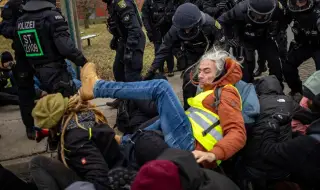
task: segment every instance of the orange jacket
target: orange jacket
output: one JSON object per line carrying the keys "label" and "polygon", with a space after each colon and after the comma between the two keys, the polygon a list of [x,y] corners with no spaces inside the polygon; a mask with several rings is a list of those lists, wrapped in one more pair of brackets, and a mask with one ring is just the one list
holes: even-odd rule
{"label": "orange jacket", "polygon": [[[206,97],[202,102],[204,107],[208,109],[217,114],[220,118],[220,124],[223,130],[223,138],[218,142],[211,151],[216,156],[216,160],[227,160],[245,146],[246,140],[246,132],[242,115],[241,110],[241,105],[242,103],[238,93],[233,87],[224,86],[228,84],[234,84],[241,80],[242,76],[241,66],[234,61],[230,58],[228,58],[225,65],[226,73],[221,79],[211,84],[206,86],[204,90],[211,90],[217,88],[215,87],[223,87],[221,93],[220,102],[218,109],[218,111],[212,106],[215,101],[214,93]],[[207,151],[200,143],[196,142],[196,150]],[[202,163],[204,167],[211,168],[215,166],[215,162],[213,163]]]}

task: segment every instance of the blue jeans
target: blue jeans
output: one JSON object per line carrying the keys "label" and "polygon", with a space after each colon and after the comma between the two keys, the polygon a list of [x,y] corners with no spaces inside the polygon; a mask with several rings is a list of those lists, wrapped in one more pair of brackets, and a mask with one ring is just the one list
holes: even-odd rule
{"label": "blue jeans", "polygon": [[94,94],[95,98],[108,98],[132,99],[145,100],[152,100],[156,102],[158,111],[161,118],[148,127],[147,126],[146,130],[160,129],[164,135],[166,143],[171,147],[189,151],[194,150],[194,142],[195,140],[193,136],[191,125],[188,118],[185,114],[184,110],[178,98],[175,94],[173,90],[168,81],[160,79],[162,80],[157,80],[134,82],[113,82],[105,81],[101,80],[97,81],[94,87]]}

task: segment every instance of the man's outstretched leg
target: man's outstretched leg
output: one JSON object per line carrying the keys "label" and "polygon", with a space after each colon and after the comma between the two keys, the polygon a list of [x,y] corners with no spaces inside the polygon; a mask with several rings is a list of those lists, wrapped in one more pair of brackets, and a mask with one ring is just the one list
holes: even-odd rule
{"label": "man's outstretched leg", "polygon": [[160,126],[166,141],[170,147],[188,150],[194,150],[194,138],[192,132],[191,125],[178,98],[170,85],[166,80],[156,80],[136,82],[129,82],[125,83],[121,82],[112,82],[101,80],[97,77],[95,65],[91,63],[87,63],[83,68],[81,72],[81,76],[82,86],[80,90],[80,95],[83,100],[87,100],[100,97],[103,98],[109,97],[110,98],[133,99],[148,100],[154,100],[157,104],[158,111],[160,116]]}

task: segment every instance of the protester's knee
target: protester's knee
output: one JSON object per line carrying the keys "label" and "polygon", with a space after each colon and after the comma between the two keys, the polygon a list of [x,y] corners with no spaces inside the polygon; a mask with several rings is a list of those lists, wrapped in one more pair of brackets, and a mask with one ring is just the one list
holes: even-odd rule
{"label": "protester's knee", "polygon": [[37,156],[33,158],[32,159],[29,164],[29,168],[31,171],[35,169],[45,167],[44,165],[48,165],[45,163],[48,163],[50,158],[49,158],[42,156]]}

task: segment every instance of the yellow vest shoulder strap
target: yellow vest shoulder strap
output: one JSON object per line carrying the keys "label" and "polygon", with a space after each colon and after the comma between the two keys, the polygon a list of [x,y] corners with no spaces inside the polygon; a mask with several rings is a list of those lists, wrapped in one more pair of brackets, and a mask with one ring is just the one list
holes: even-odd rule
{"label": "yellow vest shoulder strap", "polygon": [[215,88],[214,93],[215,97],[215,101],[213,106],[217,109],[220,103],[220,99],[222,90],[222,88],[227,87],[227,86],[230,87],[234,88],[238,94],[240,98],[240,107],[241,105],[240,109],[242,110],[242,99],[240,94],[237,88],[234,86],[230,84],[226,85],[222,87],[219,87]]}

